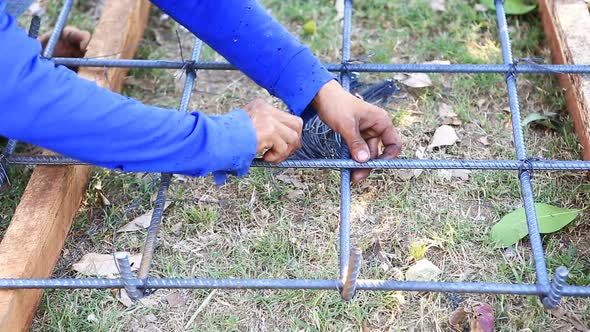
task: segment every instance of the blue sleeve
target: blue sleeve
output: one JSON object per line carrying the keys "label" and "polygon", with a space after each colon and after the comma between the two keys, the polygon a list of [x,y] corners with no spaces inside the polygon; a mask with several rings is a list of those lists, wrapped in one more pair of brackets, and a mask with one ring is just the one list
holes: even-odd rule
{"label": "blue sleeve", "polygon": [[247,114],[241,110],[236,110],[224,116],[209,116],[199,113],[183,113],[173,110],[147,106],[135,100],[119,95],[81,78],[63,66],[56,66],[50,61],[41,59],[38,55],[41,49],[39,42],[28,37],[23,30],[17,27],[13,18],[0,10],[0,50],[9,50],[0,52],[0,75],[3,85],[0,91],[0,135],[28,142],[80,160],[105,167],[133,171],[170,172],[199,176],[216,171],[231,171],[240,175],[245,174],[255,154],[257,145],[255,131]]}
{"label": "blue sleeve", "polygon": [[255,0],[176,0],[153,0],[151,1],[196,35],[271,94],[283,100],[294,114],[301,116],[322,86],[333,78],[306,46],[303,45],[283,27]]}

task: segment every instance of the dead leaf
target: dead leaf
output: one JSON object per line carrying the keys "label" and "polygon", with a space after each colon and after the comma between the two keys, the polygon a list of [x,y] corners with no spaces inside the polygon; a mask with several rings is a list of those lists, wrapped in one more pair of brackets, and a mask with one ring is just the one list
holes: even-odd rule
{"label": "dead leaf", "polygon": [[449,65],[452,63],[448,60],[433,60],[425,62],[425,64],[445,65]]}
{"label": "dead leaf", "polygon": [[423,73],[399,73],[394,76],[394,79],[407,86],[414,88],[422,88],[432,86],[432,82],[430,78],[427,74]]}
{"label": "dead leaf", "polygon": [[469,179],[469,175],[471,172],[470,170],[458,169],[451,169],[449,170],[439,170],[438,173],[439,176],[447,180],[451,180],[453,178],[457,178],[463,181],[467,181]]}
{"label": "dead leaf", "polygon": [[284,173],[283,173],[276,176],[276,179],[280,181],[288,184],[292,184],[295,188],[301,189],[305,188],[305,185],[297,178],[296,174],[291,174],[291,175]]}
{"label": "dead leaf", "polygon": [[[137,217],[130,222],[118,229],[116,233],[126,232],[130,232],[148,228],[151,222],[151,218],[154,211],[152,208],[151,210]],[[167,201],[164,205],[164,211],[171,205],[172,201]]]}
{"label": "dead leaf", "polygon": [[443,125],[437,128],[433,136],[430,144],[426,150],[431,151],[435,148],[443,146],[447,146],[452,145],[457,142],[459,138],[456,133],[454,128],[448,125]]}
{"label": "dead leaf", "polygon": [[146,322],[151,323],[153,323],[157,321],[158,320],[156,316],[153,314],[152,313],[145,315],[143,318]]}
{"label": "dead leaf", "polygon": [[116,295],[116,299],[126,307],[128,308],[132,306],[133,306],[134,303],[133,302],[128,295],[128,294],[125,289],[121,289],[117,291]]}
{"label": "dead leaf", "polygon": [[339,0],[335,0],[335,8],[337,13],[336,18],[336,20],[343,20],[344,16],[344,1]]}
{"label": "dead leaf", "polygon": [[[83,256],[81,260],[73,264],[72,268],[79,273],[90,276],[114,277],[118,272],[116,264],[112,254],[108,254],[88,253]],[[141,254],[137,254],[135,255],[130,255],[129,258],[132,270],[137,270],[141,260]]]}
{"label": "dead leaf", "polygon": [[383,270],[385,272],[392,268],[393,267],[390,262],[388,258],[385,255],[383,250],[379,239],[375,239],[374,243],[373,243],[371,251],[374,256],[376,260],[380,262],[380,266]]}
{"label": "dead leaf", "polygon": [[176,174],[173,174],[173,178],[176,182],[185,183],[188,181],[188,178],[184,176]]}
{"label": "dead leaf", "polygon": [[451,106],[445,103],[440,103],[438,111],[438,115],[444,125],[455,125],[457,126],[462,124],[462,121],[459,119],[457,114],[453,112],[453,110]]}
{"label": "dead leaf", "polygon": [[484,98],[480,98],[477,102],[478,107],[481,108],[482,108],[484,104],[485,104],[487,100]]}
{"label": "dead leaf", "polygon": [[470,322],[471,332],[493,332],[495,324],[495,317],[494,312],[492,307],[484,303],[477,306],[473,309],[473,315]]}
{"label": "dead leaf", "polygon": [[186,303],[186,301],[179,292],[172,292],[166,296],[166,300],[171,308],[175,308],[180,306]]}
{"label": "dead leaf", "polygon": [[395,173],[397,177],[404,181],[407,181],[413,178],[417,178],[422,174],[424,170],[422,169],[401,169],[403,170],[399,170]]}
{"label": "dead leaf", "polygon": [[551,314],[565,322],[570,323],[573,327],[579,331],[586,332],[590,332],[590,328],[574,313],[566,310],[558,306],[557,308],[550,310]]}
{"label": "dead leaf", "polygon": [[426,147],[419,146],[421,147],[418,147],[415,153],[416,158],[421,159],[425,159],[426,151]]}
{"label": "dead leaf", "polygon": [[434,11],[438,11],[442,12],[446,11],[445,2],[445,0],[429,0],[429,4],[430,8],[434,10]]}
{"label": "dead leaf", "polygon": [[478,3],[474,5],[474,10],[478,12],[485,12],[489,9],[486,6],[480,3]]}
{"label": "dead leaf", "polygon": [[427,259],[421,259],[412,266],[406,271],[406,280],[411,281],[436,281],[442,272],[439,268]]}
{"label": "dead leaf", "polygon": [[295,200],[301,198],[305,196],[305,192],[303,190],[299,190],[299,189],[297,190],[289,190],[287,193],[286,197],[290,200]]}
{"label": "dead leaf", "polygon": [[371,332],[371,330],[369,326],[369,322],[368,324],[367,320],[363,319],[361,325],[361,332]]}
{"label": "dead leaf", "polygon": [[451,325],[459,330],[462,330],[462,327],[467,317],[467,313],[463,307],[459,307],[453,311],[450,315],[449,318],[449,322]]}
{"label": "dead leaf", "polygon": [[484,137],[479,138],[478,141],[485,146],[489,146],[490,144],[490,143],[488,138],[484,136]]}
{"label": "dead leaf", "polygon": [[111,204],[110,200],[106,197],[102,191],[97,191],[98,194],[101,199],[102,205],[105,206],[110,206]]}
{"label": "dead leaf", "polygon": [[181,222],[179,222],[172,225],[171,230],[173,233],[178,234],[181,230],[183,226],[183,223]]}

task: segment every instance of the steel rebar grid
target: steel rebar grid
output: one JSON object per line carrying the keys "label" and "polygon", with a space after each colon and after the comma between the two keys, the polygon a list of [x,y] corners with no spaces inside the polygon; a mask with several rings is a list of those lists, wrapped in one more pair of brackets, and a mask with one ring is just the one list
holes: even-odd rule
{"label": "steel rebar grid", "polygon": [[[334,63],[323,63],[326,69],[333,72],[347,72],[394,73],[402,72],[411,73],[421,72],[426,73],[454,73],[463,74],[488,73],[505,74],[514,68],[514,65],[498,64],[391,64],[357,63],[338,64]],[[194,69],[207,70],[238,70],[228,62],[202,62],[167,60],[114,59],[86,58],[52,58],[55,63],[61,65],[83,67],[113,67],[167,69],[181,69],[189,67]],[[550,73],[561,74],[575,74],[590,73],[590,65],[549,64],[533,63],[527,59],[523,59],[516,66],[518,73],[529,74],[546,74]]]}
{"label": "steel rebar grid", "polygon": [[[148,277],[155,250],[157,238],[162,219],[166,201],[166,193],[169,187],[172,175],[169,173],[161,173],[161,182],[155,202],[154,209],[148,229],[138,274],[138,278],[146,282]],[[187,112],[196,76],[196,70],[187,67],[185,83],[178,110],[180,112]],[[199,59],[202,46],[202,43],[196,36],[192,52],[191,59],[196,62]],[[144,287],[144,294],[148,289]]]}
{"label": "steel rebar grid", "polygon": [[[522,194],[531,247],[539,290],[541,299],[548,294],[550,289],[548,273],[537,219],[532,186],[530,175],[530,171],[526,169],[522,169],[519,173]],[[507,72],[506,79],[512,123],[512,129],[517,158],[524,161],[528,159],[527,155],[521,118],[519,102],[516,83],[516,72],[514,69]],[[506,65],[513,65],[514,63],[503,0],[495,0],[499,36],[500,40],[503,59]]]}
{"label": "steel rebar grid", "polygon": [[[377,160],[362,164],[346,158],[338,160],[289,160],[279,165],[274,165],[258,160],[253,163],[253,167],[286,167],[358,169],[363,168],[489,169],[518,170],[525,208],[532,206],[534,210],[526,209],[530,234],[536,234],[537,240],[530,237],[537,275],[537,285],[523,284],[422,282],[374,280],[356,280],[356,288],[360,290],[396,290],[540,295],[545,306],[557,306],[560,296],[590,296],[590,286],[567,286],[562,268],[556,272],[553,282],[549,284],[535,213],[530,175],[533,170],[588,170],[590,163],[583,161],[527,160],[521,126],[515,126],[515,119],[520,123],[516,85],[516,73],[590,73],[590,65],[545,65],[532,63],[526,59],[522,59],[526,64],[512,58],[505,14],[501,0],[496,0],[497,16],[505,65],[482,65],[360,64],[348,63],[349,57],[344,57],[346,44],[346,28],[343,29],[343,60],[342,64],[326,64],[329,70],[341,72],[344,78],[349,71],[386,72],[435,72],[458,73],[507,73],[507,83],[518,160]],[[121,288],[127,285],[141,289],[156,288],[210,288],[337,289],[341,288],[343,280],[265,279],[143,279],[0,279],[0,288]],[[191,61],[132,60],[88,59],[65,59],[70,65],[83,66],[115,66],[153,68],[220,69],[233,69],[225,63],[211,63]],[[61,165],[85,164],[68,158],[48,156],[35,157],[25,156],[13,156],[8,158],[9,164],[38,164]],[[347,5],[352,6],[351,0],[341,0]],[[540,279],[544,276],[546,283],[544,287]],[[536,232],[531,232],[531,226],[537,227]],[[539,248],[542,260],[538,264]],[[66,1],[66,6],[71,6],[71,1]],[[63,7],[59,17],[66,11]],[[66,14],[61,22],[65,24]],[[64,59],[54,59],[58,63]],[[538,239],[538,245],[535,250],[535,243]],[[519,146],[517,135],[521,138]],[[85,65],[78,61],[87,61]]]}

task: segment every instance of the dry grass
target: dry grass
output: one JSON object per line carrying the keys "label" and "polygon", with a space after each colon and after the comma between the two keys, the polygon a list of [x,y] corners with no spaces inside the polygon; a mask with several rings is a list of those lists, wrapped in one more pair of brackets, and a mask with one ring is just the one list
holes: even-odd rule
{"label": "dry grass", "polygon": [[[487,302],[495,308],[499,331],[574,331],[573,322],[557,318],[546,312],[534,297],[466,295],[427,293],[361,292],[351,304],[342,303],[336,291],[257,291],[162,290],[126,309],[108,291],[47,291],[33,328],[42,331],[182,331],[284,331],[449,331],[448,316],[458,300]],[[336,171],[290,170],[284,173],[254,168],[249,176],[217,189],[210,178],[194,179],[176,178],[169,193],[174,204],[165,214],[152,274],[159,277],[330,278],[337,277],[338,245],[339,177]],[[467,181],[442,178],[437,171],[425,171],[416,179],[404,180],[397,171],[378,171],[362,184],[353,188],[352,224],[353,244],[361,248],[366,258],[361,273],[363,278],[396,279],[413,263],[409,248],[419,241],[430,244],[425,256],[443,270],[442,281],[533,282],[535,272],[526,240],[509,250],[496,249],[487,236],[493,223],[521,204],[516,173],[495,171],[475,171]],[[353,57],[375,51],[374,62],[418,62],[447,59],[454,63],[475,62],[498,62],[500,57],[493,14],[473,11],[473,2],[447,1],[447,13],[433,13],[423,1],[377,1],[359,2],[354,18]],[[413,158],[417,148],[427,146],[435,129],[441,124],[436,112],[441,102],[451,105],[464,123],[456,128],[461,143],[426,154],[428,158],[455,159],[482,159],[515,158],[509,128],[508,102],[502,75],[431,75],[434,85],[426,89],[405,91],[406,98],[395,101],[387,107],[405,139],[404,157]],[[113,227],[123,224],[122,211],[135,196],[143,197],[143,210],[149,209],[150,179],[96,169],[85,203],[65,249],[57,276],[75,276],[69,265],[86,252],[110,253]],[[339,62],[340,27],[332,1],[268,1],[264,1],[276,16],[315,50],[323,61]],[[243,105],[256,96],[280,104],[238,72],[200,72],[190,107],[219,114]],[[550,269],[562,264],[573,266],[572,279],[579,284],[590,284],[588,214],[583,212],[572,227],[544,239]],[[586,208],[589,196],[584,174],[537,172],[534,181],[536,200],[564,207]],[[126,92],[144,102],[176,108],[184,80],[174,71],[134,70]],[[580,149],[571,132],[571,122],[562,111],[565,133],[530,127],[526,133],[530,154],[559,159],[580,159]],[[523,114],[540,110],[564,111],[563,96],[553,77],[525,76],[518,78]],[[146,58],[179,58],[173,24],[155,12],[139,56]],[[510,19],[517,56],[547,56],[538,20],[533,16]],[[562,309],[590,321],[588,300],[564,299]],[[139,253],[145,233],[139,232],[123,235],[117,248]],[[93,187],[100,180],[109,199],[120,198],[115,206],[102,207]],[[318,20],[318,34],[304,37],[301,27],[308,18]],[[371,248],[378,239],[388,264],[371,255]],[[191,37],[181,30],[184,55],[190,54]],[[387,74],[362,74],[361,80],[375,83]],[[210,50],[204,51],[205,59],[221,59]],[[210,301],[194,316],[208,295]],[[480,144],[481,137],[488,138],[490,145]],[[182,300],[168,300],[177,293]]]}

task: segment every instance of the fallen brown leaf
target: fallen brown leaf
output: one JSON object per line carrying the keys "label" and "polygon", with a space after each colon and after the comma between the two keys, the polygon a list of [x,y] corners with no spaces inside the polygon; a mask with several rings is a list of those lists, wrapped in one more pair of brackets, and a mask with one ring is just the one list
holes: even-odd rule
{"label": "fallen brown leaf", "polygon": [[[73,269],[79,273],[90,276],[114,277],[118,272],[114,258],[112,254],[108,254],[88,253],[83,256],[81,260],[72,265]],[[134,255],[130,255],[129,258],[132,270],[136,270],[140,264],[141,258],[141,254]]]}
{"label": "fallen brown leaf", "polygon": [[427,74],[423,73],[399,73],[393,77],[402,84],[414,88],[422,88],[432,86],[432,82],[430,78]]}
{"label": "fallen brown leaf", "polygon": [[455,329],[463,331],[463,325],[465,322],[467,317],[467,313],[463,307],[459,307],[453,311],[450,315],[449,318],[449,322]]}
{"label": "fallen brown leaf", "polygon": [[[130,222],[118,229],[116,233],[126,232],[130,232],[148,228],[151,222],[151,218],[154,211],[153,209],[137,217]],[[164,205],[164,211],[171,205],[172,201],[167,201]]]}
{"label": "fallen brown leaf", "polygon": [[442,120],[442,124],[447,125],[454,125],[458,126],[462,124],[462,121],[459,119],[457,114],[453,112],[453,110],[451,106],[445,103],[441,103],[439,106],[438,113],[439,118]]}
{"label": "fallen brown leaf", "polygon": [[186,301],[179,292],[171,292],[173,293],[169,293],[166,297],[166,300],[171,308],[175,308],[180,306],[186,303]]}
{"label": "fallen brown leaf", "polygon": [[428,151],[432,151],[435,148],[443,146],[447,146],[452,145],[457,142],[459,138],[456,133],[454,128],[448,125],[443,125],[437,128],[431,140],[431,142],[427,149]]}
{"label": "fallen brown leaf", "polygon": [[442,12],[446,11],[445,2],[445,0],[429,0],[428,3],[431,9],[435,10],[433,11],[438,11]]}
{"label": "fallen brown leaf", "polygon": [[479,138],[478,141],[485,146],[489,146],[490,144],[490,143],[488,138],[484,136],[484,137]]}

